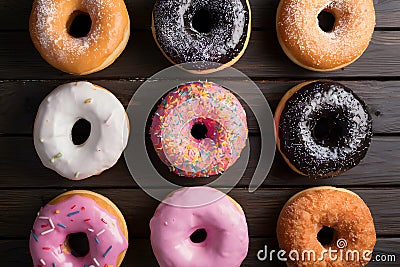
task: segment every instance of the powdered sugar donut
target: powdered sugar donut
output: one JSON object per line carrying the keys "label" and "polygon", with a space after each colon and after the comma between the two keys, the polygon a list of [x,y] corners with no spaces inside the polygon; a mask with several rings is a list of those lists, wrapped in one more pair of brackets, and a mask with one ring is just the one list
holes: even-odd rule
{"label": "powdered sugar donut", "polygon": [[[158,207],[153,217],[150,222],[151,236],[150,238],[153,251],[161,267],[191,267],[220,266],[239,267],[247,254],[249,240],[245,214],[239,204],[231,198],[218,190],[208,187],[192,187],[178,190],[174,192],[163,201]],[[190,203],[197,202],[203,199],[205,204],[191,207]]]}
{"label": "powdered sugar donut", "polygon": [[[114,62],[117,57],[122,53],[128,41],[130,33],[130,23],[128,14],[125,4],[123,0],[81,0],[75,1],[53,0],[35,0],[33,6],[30,18],[30,32],[33,43],[41,55],[48,63],[61,70],[68,73],[83,75],[99,71],[105,68]],[[86,19],[86,23],[78,24],[74,27],[74,21],[78,21],[77,18],[81,18],[82,21]],[[82,31],[84,25],[88,27],[87,31]],[[76,32],[70,29],[77,28]]]}
{"label": "powdered sugar donut", "polygon": [[[329,71],[342,68],[350,64],[356,60],[361,56],[368,46],[374,31],[375,23],[375,14],[373,0],[281,0],[277,11],[276,26],[278,38],[283,50],[292,61],[300,66],[313,71]],[[333,29],[325,31],[319,27],[318,17],[321,12],[330,13],[334,18]]]}
{"label": "powdered sugar donut", "polygon": [[174,172],[179,175],[191,177],[205,177],[222,173],[236,162],[245,146],[248,132],[247,128],[246,113],[237,98],[225,88],[211,82],[191,82],[180,85],[169,93],[162,101],[154,115],[150,131],[151,138],[156,152],[162,161]]}
{"label": "powdered sugar donut", "polygon": [[[88,82],[74,82],[59,86],[44,99],[39,108],[34,127],[34,142],[36,150],[43,164],[47,167],[54,170],[64,177],[74,180],[80,180],[102,172],[115,164],[126,146],[129,134],[129,122],[123,106],[113,94],[103,88]],[[74,145],[71,132],[74,125],[80,118],[89,122],[91,126],[90,135],[84,144]]]}
{"label": "powdered sugar donut", "polygon": [[[82,190],[74,190],[59,195],[40,210],[32,228],[29,245],[34,266],[114,266],[118,267],[121,263],[128,247],[128,232],[126,223],[122,214],[118,208],[107,198],[99,194],[90,191]],[[84,238],[73,240],[77,234]],[[80,239],[79,246],[76,245]],[[87,248],[83,243],[87,243]]]}

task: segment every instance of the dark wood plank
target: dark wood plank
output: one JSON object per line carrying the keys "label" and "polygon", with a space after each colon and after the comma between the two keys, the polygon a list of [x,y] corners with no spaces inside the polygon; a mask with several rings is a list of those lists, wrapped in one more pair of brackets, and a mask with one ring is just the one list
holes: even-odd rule
{"label": "dark wood plank", "polygon": [[[0,18],[0,30],[28,30],[28,25],[29,16],[31,9],[32,1],[27,1],[21,0],[17,1],[9,0],[0,0],[0,14],[4,14]],[[250,0],[253,16],[253,27],[258,29],[261,28],[273,28],[275,25],[275,15],[279,0]],[[154,1],[146,0],[141,0],[137,1],[131,0],[125,0],[131,20],[131,27],[135,29],[146,29],[150,28],[151,22],[151,13],[154,5]],[[377,19],[377,27],[400,27],[400,5],[398,1],[394,0],[374,0]]]}
{"label": "dark wood plank", "polygon": [[[10,267],[22,267],[31,266],[32,264],[31,258],[29,254],[29,240],[0,240],[0,257],[4,265]],[[134,239],[130,241],[130,246],[121,267],[142,266],[151,267],[155,267],[159,266],[152,252],[150,241],[147,239]],[[267,245],[269,252],[273,249],[277,251],[279,247],[276,240],[273,238],[251,238],[249,244],[249,251],[247,257],[241,266],[246,267],[262,266],[271,267],[284,267],[286,264],[277,260],[276,256],[272,261],[268,260],[262,262],[257,259],[257,253]],[[378,255],[395,255],[396,261],[381,263],[383,262],[370,262],[367,267],[395,266],[399,265],[400,254],[397,248],[400,246],[400,238],[378,238],[377,243],[374,249],[374,258]]]}
{"label": "dark wood plank", "polygon": [[[73,181],[63,178],[53,171],[44,167],[41,163],[34,149],[32,138],[22,137],[5,137],[0,139],[0,188],[94,188],[138,188],[127,168],[123,156],[114,167],[104,172],[100,176],[96,176],[80,181]],[[283,160],[279,153],[276,153],[275,160],[269,174],[261,187],[290,186],[313,186],[326,185],[349,186],[400,186],[400,166],[397,162],[400,162],[400,137],[375,137],[365,159],[356,167],[335,178],[316,180],[301,176],[291,170]],[[260,146],[260,137],[250,135],[250,148],[251,152],[247,169],[242,178],[236,186],[240,187],[247,187],[251,181],[252,175],[257,165]],[[155,161],[154,165],[162,176],[183,185],[199,185],[205,182],[204,180],[189,179],[181,178],[169,172],[163,164]],[[149,151],[150,155],[154,156],[153,152]]]}
{"label": "dark wood plank", "polygon": [[[326,73],[311,72],[301,68],[291,62],[284,54],[279,45],[274,30],[268,31],[256,31],[252,33],[248,48],[240,61],[234,66],[252,78],[295,78],[302,79],[306,78],[353,77],[397,77],[400,64],[400,31],[387,31],[375,32],[370,46],[361,58],[356,62],[344,69]],[[114,64],[100,72],[83,77],[73,76],[59,71],[53,68],[43,60],[33,46],[27,32],[0,32],[0,58],[2,58],[2,65],[0,69],[0,80],[19,79],[66,79],[83,79],[100,78],[109,79],[124,78],[128,79],[139,78],[146,78],[171,65],[163,56],[155,44],[150,31],[133,32],[127,48]]]}
{"label": "dark wood plank", "polygon": [[[0,238],[26,238],[31,227],[38,210],[54,197],[66,190],[57,189],[27,189],[23,190],[3,190],[0,202]],[[271,237],[275,235],[276,222],[281,209],[287,200],[300,189],[274,188],[270,189],[259,189],[253,193],[249,193],[246,189],[234,189],[228,194],[241,204],[246,214],[249,228],[249,236],[254,237]],[[138,238],[149,237],[149,229],[148,224],[157,206],[158,202],[139,189],[96,189],[95,191],[108,197],[120,208],[126,219],[131,237]],[[352,190],[362,197],[369,207],[374,219],[377,235],[382,236],[395,236],[400,234],[400,209],[398,202],[400,195],[400,190],[391,188],[371,188],[369,189],[356,189]]]}
{"label": "dark wood plank", "polygon": [[[47,81],[35,80],[33,81],[8,81],[0,82],[0,134],[32,134],[34,119],[38,108],[43,98],[59,85],[68,81]],[[398,88],[400,88],[400,81],[339,81],[353,90],[366,102],[373,117],[373,129],[375,134],[393,134],[400,133],[400,104],[400,94]],[[268,101],[273,111],[286,91],[302,81],[270,81],[267,80],[255,82],[261,90]],[[111,90],[120,100],[126,108],[129,103],[130,99],[137,89],[143,82],[141,81],[117,81],[95,80],[93,82]],[[254,116],[247,108],[248,125],[250,133],[255,134],[259,133],[258,125]]]}

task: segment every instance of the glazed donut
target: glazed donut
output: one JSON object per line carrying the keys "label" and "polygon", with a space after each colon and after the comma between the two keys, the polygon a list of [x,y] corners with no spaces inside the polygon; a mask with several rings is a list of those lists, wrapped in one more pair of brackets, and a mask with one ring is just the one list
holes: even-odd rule
{"label": "glazed donut", "polygon": [[[119,209],[107,198],[99,194],[90,191],[82,190],[74,190],[59,195],[40,210],[36,218],[31,232],[29,245],[34,266],[120,266],[128,247],[128,232],[125,220]],[[89,245],[84,252],[87,255],[79,254],[84,251],[76,252],[71,238],[78,233],[85,236]],[[80,249],[85,248],[82,244]]]}
{"label": "glazed donut", "polygon": [[[287,253],[291,251],[297,251],[300,255],[297,259],[295,253],[288,257],[287,265],[292,267],[299,266],[307,266],[320,267],[324,266],[343,267],[348,267],[365,266],[372,256],[372,251],[376,242],[376,235],[372,216],[369,209],[362,199],[357,195],[349,190],[325,186],[304,190],[290,198],[284,206],[279,216],[277,224],[277,236],[280,247]],[[318,235],[323,228],[329,229],[330,234],[326,236],[324,241],[320,242]],[[306,251],[314,251],[316,256],[300,256]],[[322,252],[329,249],[336,250],[336,253],[331,255]],[[352,251],[356,251],[359,254],[353,258],[348,254]]]}
{"label": "glazed donut", "polygon": [[[33,4],[29,25],[31,38],[36,48],[44,59],[55,68],[68,73],[83,75],[99,71],[107,67],[114,62],[117,57],[122,53],[128,41],[130,33],[130,23],[128,14],[125,4],[123,0],[79,0],[75,1],[53,0],[35,0]],[[77,35],[70,30],[76,17],[86,17],[89,21],[88,32],[84,32]],[[83,26],[78,24],[81,32]]]}
{"label": "glazed donut", "polygon": [[162,161],[176,174],[189,177],[205,177],[222,173],[228,168],[235,163],[246,144],[247,136],[247,128],[246,113],[237,98],[225,88],[211,82],[191,82],[178,86],[165,96],[154,115],[150,130],[151,139],[156,152]]}
{"label": "glazed donut", "polygon": [[[35,148],[44,166],[54,170],[62,176],[74,180],[80,180],[98,174],[111,167],[116,163],[127,144],[129,133],[129,122],[123,106],[114,95],[102,87],[86,82],[74,82],[59,86],[42,101],[37,114],[34,126],[34,142]],[[75,145],[72,139],[72,128],[79,119],[83,119],[90,123],[90,135],[84,143]]]}
{"label": "glazed donut", "polygon": [[[157,0],[153,9],[152,24],[152,30],[155,41],[166,58],[173,64],[178,64],[190,62],[202,62],[202,64],[193,65],[189,71],[195,73],[209,73],[221,70],[236,63],[244,53],[249,41],[251,30],[251,10],[248,0],[191,0],[187,1],[175,0]],[[206,62],[215,62],[223,65],[215,66]]]}
{"label": "glazed donut", "polygon": [[[222,266],[238,267],[247,255],[249,239],[245,214],[238,203],[228,196],[218,190],[208,187],[192,187],[177,190],[168,196],[164,202],[159,205],[150,223],[152,248],[160,267],[189,267]],[[191,206],[194,202],[198,203],[199,199],[204,200],[204,204]]]}
{"label": "glazed donut", "polygon": [[[368,46],[373,34],[375,25],[375,14],[373,0],[281,0],[277,11],[276,26],[279,43],[286,54],[294,63],[304,68],[315,71],[330,71],[342,68],[354,62],[361,56]],[[318,23],[319,19],[318,17],[321,12],[327,12],[334,16],[335,21],[331,30],[326,32],[320,28]]]}
{"label": "glazed donut", "polygon": [[315,178],[335,176],[359,164],[366,154],[372,138],[372,120],[364,102],[348,88],[336,82],[313,81],[300,84],[294,87],[285,94],[281,100],[275,113],[275,123],[277,146],[283,157],[290,167],[299,174]]}

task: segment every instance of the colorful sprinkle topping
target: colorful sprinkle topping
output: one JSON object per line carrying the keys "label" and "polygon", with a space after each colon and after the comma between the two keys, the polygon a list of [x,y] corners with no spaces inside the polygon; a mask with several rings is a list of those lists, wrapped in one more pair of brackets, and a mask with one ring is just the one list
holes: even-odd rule
{"label": "colorful sprinkle topping", "polygon": [[79,213],[81,211],[79,210],[72,212],[67,214],[68,217],[70,217]]}

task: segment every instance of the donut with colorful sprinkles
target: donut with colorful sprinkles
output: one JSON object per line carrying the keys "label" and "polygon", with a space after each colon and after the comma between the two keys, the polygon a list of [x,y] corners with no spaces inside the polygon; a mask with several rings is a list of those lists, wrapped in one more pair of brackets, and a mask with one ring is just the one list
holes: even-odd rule
{"label": "donut with colorful sprinkles", "polygon": [[[114,266],[118,267],[122,262],[128,247],[128,232],[126,223],[122,214],[118,208],[107,198],[99,194],[90,191],[82,190],[75,190],[61,194],[51,201],[39,211],[31,231],[29,246],[34,266]],[[87,244],[86,248],[82,247],[83,242]],[[81,239],[76,239],[79,235]]]}
{"label": "donut with colorful sprinkles", "polygon": [[192,177],[206,177],[223,173],[227,169],[236,162],[246,144],[248,133],[245,111],[236,97],[228,90],[212,82],[190,82],[178,86],[167,94],[154,114],[150,130],[151,139],[156,152],[162,161],[175,173],[181,176]]}

